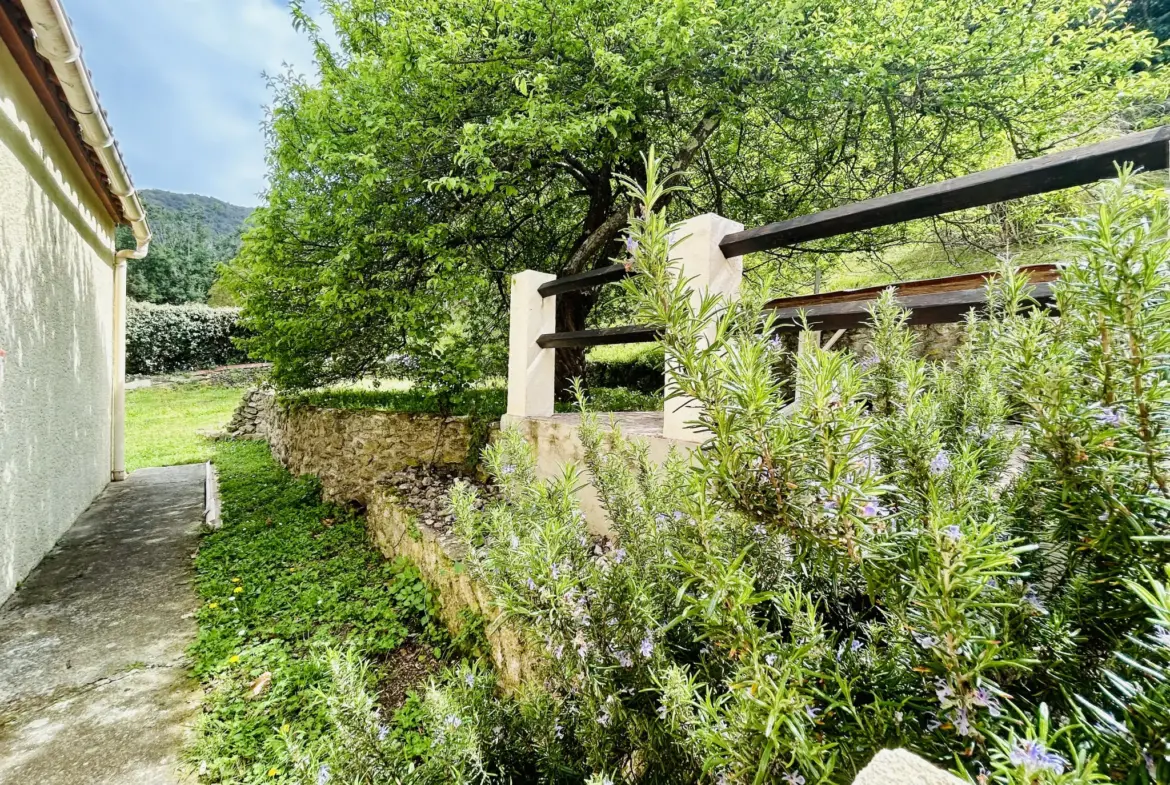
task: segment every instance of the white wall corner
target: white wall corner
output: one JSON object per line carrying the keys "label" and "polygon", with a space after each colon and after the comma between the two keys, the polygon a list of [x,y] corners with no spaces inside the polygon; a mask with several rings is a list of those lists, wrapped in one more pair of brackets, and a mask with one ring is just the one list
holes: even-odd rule
{"label": "white wall corner", "polygon": [[[729,301],[737,300],[742,280],[742,257],[725,258],[718,245],[725,236],[743,230],[743,225],[713,213],[708,213],[686,220],[676,232],[681,239],[673,250],[677,272],[690,282],[692,307],[697,308],[706,292],[722,295]],[[695,400],[682,396],[672,396],[672,358],[668,355],[666,359],[666,400],[664,406],[663,434],[665,438],[686,441],[702,441],[706,435],[704,430],[695,426],[701,407]],[[714,337],[714,325],[704,333],[707,341]]]}
{"label": "white wall corner", "polygon": [[518,417],[551,416],[554,410],[555,349],[541,349],[536,342],[541,334],[556,332],[556,297],[542,298],[537,289],[543,284],[556,279],[555,275],[528,270],[513,275],[511,285],[508,390],[507,415]]}

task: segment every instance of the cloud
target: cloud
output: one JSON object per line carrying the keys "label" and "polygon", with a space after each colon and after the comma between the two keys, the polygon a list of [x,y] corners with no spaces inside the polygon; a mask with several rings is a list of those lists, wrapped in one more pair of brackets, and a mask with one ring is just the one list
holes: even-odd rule
{"label": "cloud", "polygon": [[237,204],[254,205],[264,187],[266,170],[262,124],[265,106],[272,100],[263,74],[279,74],[287,67],[304,74],[314,74],[312,46],[306,37],[293,29],[286,3],[273,0],[74,0],[67,8],[118,142],[137,186],[211,195]]}

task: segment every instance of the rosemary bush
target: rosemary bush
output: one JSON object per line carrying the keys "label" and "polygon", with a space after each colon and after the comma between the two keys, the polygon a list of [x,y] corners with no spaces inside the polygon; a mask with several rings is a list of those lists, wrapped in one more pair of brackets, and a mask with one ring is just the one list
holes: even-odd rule
{"label": "rosemary bush", "polygon": [[1055,286],[1059,320],[1029,307],[1029,282],[1007,265],[989,283],[989,313],[967,321],[965,346],[948,364],[920,360],[903,311],[888,292],[873,307],[873,344],[858,357],[803,341],[795,360],[795,398],[786,400],[774,372],[784,349],[759,301],[704,295],[696,305],[670,254],[679,234],[654,207],[668,189],[651,155],[646,188],[627,183],[636,198],[627,247],[640,276],[624,282],[640,323],[662,324],[676,393],[699,399],[707,440],[691,457],[654,464],[643,445],[583,414],[584,468],[597,488],[621,548],[597,561],[572,491],[585,479],[571,466],[553,481],[538,481],[532,456],[520,434],[507,432],[486,451],[486,465],[501,485],[501,500],[480,510],[470,487],[452,492],[458,532],[470,547],[469,566],[545,657],[545,679],[514,698],[491,699],[460,682],[472,673],[454,674],[430,689],[430,756],[403,778],[441,770],[448,779],[615,783],[846,783],[882,748],[904,746],[978,783],[1170,782],[1170,606],[1167,509],[1170,396],[1170,231],[1164,194],[1140,190],[1128,169],[1102,190],[1096,207],[1065,230],[1073,255]]}

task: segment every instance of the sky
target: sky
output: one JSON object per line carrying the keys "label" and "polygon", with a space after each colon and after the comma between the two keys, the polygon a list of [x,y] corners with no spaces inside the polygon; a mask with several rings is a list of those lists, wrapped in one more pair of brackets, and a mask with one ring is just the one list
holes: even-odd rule
{"label": "sky", "polygon": [[307,38],[292,28],[286,0],[62,0],[135,186],[206,195],[244,206],[257,206],[265,184],[266,168],[262,124],[271,96],[264,75],[281,73],[287,64],[300,73],[314,74],[312,50]]}

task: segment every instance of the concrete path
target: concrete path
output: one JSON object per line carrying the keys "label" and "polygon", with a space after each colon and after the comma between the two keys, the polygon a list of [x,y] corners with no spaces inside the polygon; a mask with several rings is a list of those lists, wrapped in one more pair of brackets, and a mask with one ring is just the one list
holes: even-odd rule
{"label": "concrete path", "polygon": [[0,611],[0,783],[15,785],[164,785],[188,781],[181,776],[180,753],[198,706],[199,689],[185,672],[185,649],[195,635],[192,561],[203,508],[203,466],[197,465],[134,471],[126,481],[109,485]]}

